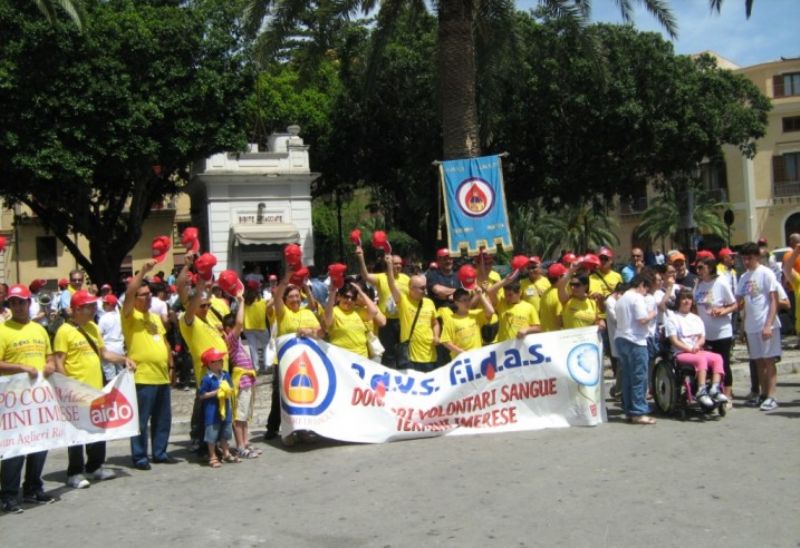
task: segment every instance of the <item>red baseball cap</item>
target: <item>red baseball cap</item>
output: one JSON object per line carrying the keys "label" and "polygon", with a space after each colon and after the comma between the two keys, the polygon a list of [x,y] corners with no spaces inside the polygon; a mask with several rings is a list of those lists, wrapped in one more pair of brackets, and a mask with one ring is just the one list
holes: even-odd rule
{"label": "red baseball cap", "polygon": [[541,260],[539,256],[532,256],[530,257],[529,258],[529,264],[538,266],[541,265]]}
{"label": "red baseball cap", "polygon": [[197,227],[187,227],[182,233],[181,238],[181,242],[188,251],[195,252],[199,251],[199,233]]}
{"label": "red baseball cap", "polygon": [[165,258],[171,247],[171,238],[167,236],[156,236],[153,240],[151,247],[152,251],[152,257],[155,259],[156,263],[161,263]]}
{"label": "red baseball cap", "polygon": [[226,354],[226,352],[221,351],[215,348],[210,348],[201,353],[201,360],[204,366],[207,366],[213,362],[223,360]]}
{"label": "red baseball cap", "polygon": [[614,255],[613,250],[605,246],[600,248],[597,254],[598,258],[604,256],[610,259],[614,257]]}
{"label": "red baseball cap", "polygon": [[351,231],[349,237],[350,241],[355,245],[360,246],[361,244],[361,233],[360,229],[356,228]]}
{"label": "red baseball cap", "polygon": [[593,270],[597,268],[602,264],[598,256],[594,254],[587,254],[581,258],[580,262],[580,266],[589,270]]}
{"label": "red baseball cap", "polygon": [[372,240],[372,244],[374,248],[379,249],[383,249],[386,254],[391,254],[392,250],[391,245],[389,242],[387,234],[383,231],[378,230],[373,232]]}
{"label": "red baseball cap", "polygon": [[29,288],[32,293],[38,292],[41,288],[45,286],[47,282],[43,279],[35,279],[30,283]]}
{"label": "red baseball cap", "polygon": [[5,249],[7,244],[7,240],[5,236],[0,235],[0,253],[4,252]]}
{"label": "red baseball cap", "polygon": [[436,256],[437,258],[441,258],[450,257],[450,250],[447,248],[442,248],[438,250],[437,249]]}
{"label": "red baseball cap", "polygon": [[14,298],[23,299],[27,300],[31,299],[31,293],[28,287],[22,284],[14,284],[9,287],[7,295],[7,299]]}
{"label": "red baseball cap", "polygon": [[334,263],[328,266],[328,273],[331,279],[331,281],[337,289],[344,286],[344,276],[347,270],[347,266],[343,264],[339,263]]}
{"label": "red baseball cap", "polygon": [[524,268],[528,265],[529,261],[529,257],[522,255],[517,255],[512,258],[510,263],[512,270],[520,270]]}
{"label": "red baseball cap", "polygon": [[736,252],[731,249],[726,247],[726,248],[721,249],[718,254],[718,259],[722,259],[729,256],[736,255]]}
{"label": "red baseball cap", "polygon": [[65,289],[69,284],[69,280],[65,278],[62,278],[58,280],[58,287],[61,289]]}
{"label": "red baseball cap", "polygon": [[559,278],[565,275],[569,271],[561,262],[557,262],[550,265],[547,270],[549,278]]}
{"label": "red baseball cap", "polygon": [[307,267],[302,266],[294,271],[290,279],[290,283],[293,285],[302,286],[309,275],[309,271]]}
{"label": "red baseball cap", "polygon": [[302,264],[302,250],[300,246],[296,244],[288,244],[284,249],[284,257],[287,265],[293,270],[297,270]]}
{"label": "red baseball cap", "polygon": [[235,296],[245,289],[236,272],[232,270],[225,270],[218,276],[218,285],[227,294]]}
{"label": "red baseball cap", "polygon": [[98,297],[90,293],[86,290],[79,290],[74,293],[71,298],[70,303],[70,307],[74,309],[82,307],[88,305],[93,304],[98,302]]}
{"label": "red baseball cap", "polygon": [[477,284],[477,273],[475,269],[472,265],[466,264],[460,267],[458,271],[457,276],[463,288],[470,291],[476,288]]}
{"label": "red baseball cap", "polygon": [[563,255],[561,259],[561,262],[567,265],[571,265],[573,263],[577,260],[577,258],[575,254],[570,252]]}
{"label": "red baseball cap", "polygon": [[261,285],[257,279],[252,278],[248,280],[247,280],[246,284],[248,288],[253,290],[257,290],[259,289]]}
{"label": "red baseball cap", "polygon": [[217,263],[217,259],[213,254],[206,252],[199,256],[194,263],[198,273],[204,280],[209,280],[213,279],[213,268]]}
{"label": "red baseball cap", "polygon": [[115,295],[111,294],[106,294],[108,295],[103,296],[102,301],[105,304],[109,304],[114,306],[118,305],[118,299]]}
{"label": "red baseball cap", "polygon": [[768,246],[768,242],[767,239],[762,237],[758,239],[757,244],[759,246]]}
{"label": "red baseball cap", "polygon": [[707,250],[699,250],[695,256],[695,260],[693,264],[696,265],[701,261],[707,259],[715,259],[714,255],[711,251]]}

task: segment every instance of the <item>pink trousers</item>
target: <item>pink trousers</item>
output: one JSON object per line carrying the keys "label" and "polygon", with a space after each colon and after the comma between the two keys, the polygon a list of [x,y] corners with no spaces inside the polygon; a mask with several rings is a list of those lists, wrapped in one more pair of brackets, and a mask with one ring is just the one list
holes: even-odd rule
{"label": "pink trousers", "polygon": [[701,350],[696,353],[683,352],[676,355],[676,359],[681,363],[691,365],[695,368],[695,371],[708,371],[709,369],[714,373],[724,374],[723,361],[722,357],[718,354],[704,350]]}

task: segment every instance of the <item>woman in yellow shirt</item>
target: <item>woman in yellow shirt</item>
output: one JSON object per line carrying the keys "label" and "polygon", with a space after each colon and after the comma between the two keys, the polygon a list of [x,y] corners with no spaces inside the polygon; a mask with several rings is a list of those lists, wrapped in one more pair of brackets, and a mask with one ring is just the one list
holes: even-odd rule
{"label": "woman in yellow shirt", "polygon": [[[566,329],[596,325],[604,325],[604,321],[600,317],[596,300],[589,296],[589,277],[583,274],[575,276],[564,276],[558,282],[559,298],[563,306],[562,313],[562,320],[563,328]],[[573,265],[570,269],[572,275],[577,267]],[[566,288],[568,281],[571,292]]]}
{"label": "woman in yellow shirt", "polygon": [[[367,339],[369,330],[365,321],[370,322],[380,314],[376,305],[355,282],[345,280],[345,285],[338,290],[332,283],[329,289],[329,295],[325,310],[324,322],[328,333],[328,339],[330,343],[367,358],[369,357]],[[365,314],[359,313],[359,307],[364,307]],[[386,321],[381,313],[384,326]]]}

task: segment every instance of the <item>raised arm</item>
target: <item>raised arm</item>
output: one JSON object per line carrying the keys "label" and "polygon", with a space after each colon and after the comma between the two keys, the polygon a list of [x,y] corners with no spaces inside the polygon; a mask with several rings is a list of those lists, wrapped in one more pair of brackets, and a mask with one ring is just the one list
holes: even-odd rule
{"label": "raised arm", "polygon": [[485,320],[488,322],[494,314],[494,308],[492,304],[481,287],[479,286],[476,290],[477,295],[484,312]]}
{"label": "raised arm", "polygon": [[361,245],[357,245],[355,249],[355,253],[359,264],[359,268],[362,278],[372,285],[375,285],[377,282],[377,276],[368,272],[367,267],[365,262],[363,249]]}
{"label": "raised arm", "polygon": [[518,278],[520,273],[518,270],[514,270],[505,277],[499,281],[490,286],[487,292],[492,304],[496,306],[497,298],[497,294],[500,288],[504,287],[512,282]]}
{"label": "raised arm", "polygon": [[156,260],[150,259],[145,262],[134,277],[126,290],[125,298],[122,310],[122,316],[127,317],[133,312],[137,293],[141,286],[145,277],[156,265]]}
{"label": "raised arm", "polygon": [[329,330],[333,324],[334,320],[334,308],[336,300],[337,290],[332,282],[329,287],[328,298],[325,306],[325,310],[323,319],[325,328]]}
{"label": "raised arm", "polygon": [[198,278],[198,282],[194,293],[186,306],[186,310],[184,316],[184,320],[187,325],[191,325],[193,323],[196,313],[199,308],[204,293],[205,293],[210,282],[201,278]]}
{"label": "raised arm", "polygon": [[189,299],[189,293],[191,285],[191,275],[190,271],[197,253],[190,251],[185,254],[183,267],[178,275],[176,282],[176,288],[180,303],[185,306]]}
{"label": "raised arm", "polygon": [[386,255],[384,259],[386,263],[387,273],[387,282],[391,293],[395,303],[399,305],[401,298],[401,294],[397,286],[395,279],[392,259],[392,255]]}
{"label": "raised arm", "polygon": [[235,318],[235,323],[233,328],[231,332],[233,333],[235,338],[239,338],[243,330],[244,326],[244,308],[245,310],[243,292],[239,292],[235,297],[235,301],[237,302],[237,310]]}
{"label": "raised arm", "polygon": [[568,301],[571,296],[567,288],[567,284],[577,270],[577,263],[571,264],[567,273],[558,280],[557,285],[558,294],[560,302],[564,304]]}
{"label": "raised arm", "polygon": [[288,285],[292,274],[290,270],[286,268],[284,275],[272,293],[273,301],[275,309],[276,317],[279,321],[283,314],[285,305],[283,301],[283,296]]}

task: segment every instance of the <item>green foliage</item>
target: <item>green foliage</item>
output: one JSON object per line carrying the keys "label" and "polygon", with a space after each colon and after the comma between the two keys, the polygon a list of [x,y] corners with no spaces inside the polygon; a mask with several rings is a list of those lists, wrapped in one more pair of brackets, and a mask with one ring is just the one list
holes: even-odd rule
{"label": "green foliage", "polygon": [[[98,282],[117,279],[120,262],[141,237],[141,227],[152,205],[180,189],[187,177],[186,168],[194,161],[220,151],[240,149],[246,144],[244,99],[252,85],[237,19],[241,6],[220,0],[196,0],[185,2],[139,2],[117,0],[89,4],[86,27],[81,33],[71,25],[52,26],[38,17],[31,17],[31,4],[24,0],[0,0],[0,159],[0,191],[8,201],[26,203]],[[74,243],[73,233],[83,234],[89,241],[90,253],[87,257]]]}
{"label": "green foliage", "polygon": [[[642,215],[642,220],[633,233],[636,238],[654,241],[662,239],[678,240],[678,232],[681,210],[686,207],[682,201],[677,190],[682,185],[672,185],[664,187],[657,199],[652,202]],[[727,229],[722,217],[724,210],[730,205],[714,200],[712,196],[694,184],[695,201],[693,218],[698,230],[702,234],[712,234],[724,239],[727,233]]]}
{"label": "green foliage", "polygon": [[570,250],[576,253],[583,253],[604,246],[613,246],[620,243],[616,235],[617,224],[604,208],[596,204],[588,203],[562,206],[547,210],[541,200],[531,203],[520,203],[511,211],[511,223],[516,251],[531,255],[537,254],[544,259],[559,257],[562,250]]}

